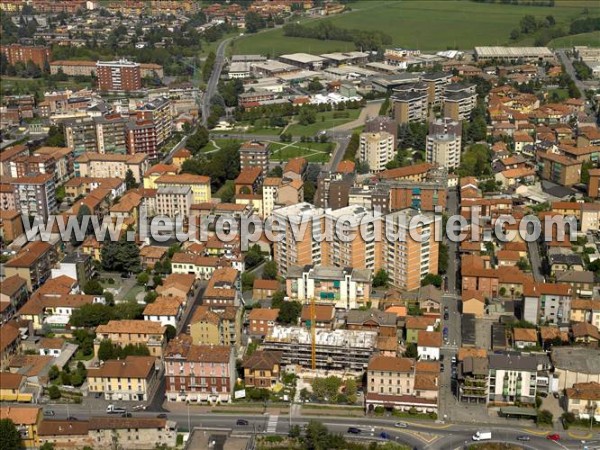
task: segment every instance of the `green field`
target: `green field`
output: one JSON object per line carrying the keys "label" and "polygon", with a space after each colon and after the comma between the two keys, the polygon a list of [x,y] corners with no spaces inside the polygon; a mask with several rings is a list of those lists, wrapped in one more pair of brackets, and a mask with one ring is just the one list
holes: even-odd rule
{"label": "green field", "polygon": [[585,33],[569,36],[558,38],[551,41],[549,45],[554,48],[566,48],[574,46],[583,46],[600,47],[600,31],[594,31],[596,32]]}
{"label": "green field", "polygon": [[[565,30],[572,19],[582,17],[583,8],[587,8],[591,16],[600,15],[600,3],[595,1],[569,0],[558,0],[555,7],[542,7],[506,5],[498,3],[476,3],[469,1],[440,0],[422,1],[390,1],[374,0],[351,3],[351,12],[324,19],[312,20],[313,25],[319,20],[328,21],[342,28],[382,31],[392,37],[394,46],[426,50],[444,50],[448,48],[472,49],[475,45],[531,45],[535,39],[532,35],[516,42],[510,42],[509,37],[511,30],[518,27],[519,22],[523,16],[529,14],[540,20],[551,14]],[[352,42],[326,41],[303,38],[285,37],[281,29],[271,31],[237,39],[232,50],[237,53],[260,53],[272,55],[295,52],[321,53],[349,49],[353,47]]]}
{"label": "green field", "polygon": [[326,143],[309,143],[293,142],[291,143],[270,143],[269,148],[271,152],[270,159],[273,162],[283,162],[298,157],[303,157],[309,162],[325,163],[329,160],[330,156],[329,152],[330,144]]}
{"label": "green field", "polygon": [[210,141],[209,142],[209,143],[200,150],[200,153],[211,153],[220,150],[224,146],[229,143],[234,142],[239,142],[239,141],[232,139],[226,139],[223,138],[219,139],[214,139]]}
{"label": "green field", "polygon": [[[235,133],[240,132],[238,133],[261,135],[268,135],[277,136],[282,133],[283,128],[279,127],[266,127],[261,125],[262,120],[257,120],[253,126],[248,122],[236,122],[236,128],[232,131]],[[269,122],[265,120],[265,122]]]}
{"label": "green field", "polygon": [[291,125],[286,129],[286,133],[290,133],[294,136],[304,136],[313,137],[320,131],[325,130],[355,120],[359,117],[361,111],[359,108],[354,110],[346,110],[348,117],[336,118],[333,117],[335,111],[330,111],[319,113],[317,113],[316,121],[314,124],[306,125],[295,124]]}
{"label": "green field", "polygon": [[41,98],[43,98],[44,93],[48,91],[70,89],[74,91],[91,87],[91,82],[85,83],[76,82],[72,79],[62,82],[54,82],[52,83],[42,78],[30,79],[15,77],[11,77],[3,75],[0,84],[0,93],[3,95],[13,94],[11,95],[28,94],[36,94]]}

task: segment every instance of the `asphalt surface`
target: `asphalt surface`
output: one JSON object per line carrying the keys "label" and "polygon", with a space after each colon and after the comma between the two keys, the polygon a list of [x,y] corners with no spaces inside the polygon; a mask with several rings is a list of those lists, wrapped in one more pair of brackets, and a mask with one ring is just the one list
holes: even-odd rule
{"label": "asphalt surface", "polygon": [[[180,429],[199,428],[215,428],[230,429],[237,434],[274,434],[287,435],[291,425],[306,425],[311,418],[320,421],[332,432],[346,435],[348,439],[366,440],[392,440],[419,449],[439,450],[462,449],[466,444],[470,444],[472,435],[479,429],[476,425],[454,425],[389,418],[373,417],[292,416],[267,414],[230,414],[198,413],[193,406],[177,405],[177,411],[166,412],[168,419],[176,421]],[[533,429],[509,426],[485,426],[481,429],[491,430],[493,441],[518,443],[527,449],[553,450],[562,449],[574,450],[583,448],[581,440],[562,432],[561,441],[557,443],[546,439],[546,432]],[[85,421],[90,417],[106,416],[105,410],[92,410],[81,405],[70,405],[67,412],[67,405],[54,405],[47,407],[55,412],[54,419],[65,419],[69,414]],[[157,412],[134,412],[132,417],[155,417]],[[359,435],[347,434],[348,427],[357,427],[362,431]],[[249,426],[237,426],[236,421],[240,418],[247,419]],[[520,444],[517,436],[529,435],[530,441]],[[393,425],[398,421],[404,421],[409,425],[405,428],[398,428]],[[599,436],[590,436],[589,439],[598,442]],[[380,437],[382,432],[387,434],[386,439]]]}
{"label": "asphalt surface", "polygon": [[207,124],[207,120],[210,114],[210,102],[216,91],[225,60],[225,49],[228,44],[234,37],[230,37],[220,42],[217,48],[215,63],[202,100],[202,123],[205,127]]}

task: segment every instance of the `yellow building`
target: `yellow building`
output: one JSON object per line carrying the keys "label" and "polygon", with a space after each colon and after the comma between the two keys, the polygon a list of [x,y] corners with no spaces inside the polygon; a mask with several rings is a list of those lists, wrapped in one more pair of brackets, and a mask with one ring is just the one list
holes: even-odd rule
{"label": "yellow building", "polygon": [[485,300],[484,295],[480,292],[472,290],[465,290],[462,294],[463,314],[474,314],[476,317],[481,318],[485,315]]}
{"label": "yellow building", "polygon": [[26,379],[23,375],[15,373],[5,372],[0,372],[0,401],[21,402],[28,403],[32,401],[33,397],[32,393],[21,393],[21,391],[25,385]]}
{"label": "yellow building", "polygon": [[190,322],[189,329],[189,333],[192,338],[192,343],[196,345],[233,345],[237,346],[240,344],[242,319],[242,309],[238,307],[228,306],[217,309],[211,309],[207,306],[203,305],[197,308]]}
{"label": "yellow building", "polygon": [[129,344],[137,345],[142,344],[147,346],[150,352],[150,355],[156,358],[162,358],[166,342],[165,334],[166,328],[157,322],[137,320],[112,320],[104,325],[99,325],[96,329],[96,338],[94,342],[94,353],[97,357],[100,344],[103,340],[109,340],[114,344],[124,347]]}
{"label": "yellow building", "polygon": [[587,322],[600,329],[600,300],[584,299],[575,299],[571,301],[570,320],[572,322]]}
{"label": "yellow building", "polygon": [[172,161],[173,165],[179,167],[177,168],[181,169],[183,164],[186,160],[190,159],[192,155],[190,151],[186,148],[182,148],[174,153],[173,156]]}
{"label": "yellow building", "polygon": [[211,202],[211,196],[210,177],[190,174],[186,174],[170,175],[166,174],[157,178],[154,182],[155,186],[157,189],[162,186],[173,187],[190,186],[192,190],[192,199],[194,204]]}
{"label": "yellow building", "polygon": [[587,382],[585,383],[575,383],[572,388],[569,388],[565,390],[567,401],[567,411],[573,413],[577,418],[586,420],[590,419],[590,414],[593,414],[595,421],[600,421],[600,384],[595,382]]}
{"label": "yellow building", "polygon": [[100,368],[89,368],[88,373],[89,394],[101,393],[106,400],[141,401],[147,401],[152,398],[159,384],[159,371],[156,365],[156,358],[151,356],[129,356],[122,360],[108,360]]}
{"label": "yellow building", "polygon": [[143,186],[147,189],[157,189],[156,184],[156,180],[160,177],[164,175],[176,175],[180,169],[174,164],[157,164],[146,171],[144,175]]}
{"label": "yellow building", "polygon": [[22,443],[27,448],[37,448],[39,443],[38,438],[38,424],[41,418],[41,412],[42,408],[18,407],[7,406],[5,407],[0,407],[0,420],[6,419],[10,419],[15,425],[20,432]]}

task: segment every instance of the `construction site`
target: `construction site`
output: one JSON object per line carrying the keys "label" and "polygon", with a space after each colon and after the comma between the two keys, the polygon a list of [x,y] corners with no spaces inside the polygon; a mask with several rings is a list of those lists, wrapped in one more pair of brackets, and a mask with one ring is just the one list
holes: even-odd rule
{"label": "construction site", "polygon": [[377,344],[377,332],[371,331],[333,330],[298,327],[292,326],[274,326],[271,333],[264,340],[262,348],[266,350],[277,350],[283,352],[282,363],[289,370],[296,366],[297,371],[310,370],[320,372],[352,372],[361,373],[365,370]]}

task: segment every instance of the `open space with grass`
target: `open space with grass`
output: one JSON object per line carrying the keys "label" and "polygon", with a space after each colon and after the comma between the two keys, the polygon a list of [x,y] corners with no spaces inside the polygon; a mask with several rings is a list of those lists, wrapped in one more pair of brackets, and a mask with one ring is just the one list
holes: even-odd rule
{"label": "open space with grass", "polygon": [[595,31],[593,32],[585,33],[568,36],[563,37],[552,40],[549,45],[554,48],[569,48],[573,46],[583,46],[600,47],[600,31]]}
{"label": "open space with grass", "polygon": [[46,91],[70,89],[74,91],[86,88],[91,88],[92,86],[91,82],[76,82],[72,77],[69,81],[59,82],[50,82],[42,78],[33,79],[29,79],[17,77],[12,77],[3,75],[0,92],[2,95],[9,94],[17,95],[20,94],[36,94],[42,99]]}
{"label": "open space with grass", "polygon": [[271,162],[283,162],[298,157],[303,157],[310,162],[324,163],[328,161],[330,157],[330,150],[334,144],[326,143],[316,143],[312,142],[306,143],[298,142],[282,143],[273,142],[269,144]]}
{"label": "open space with grass", "polygon": [[316,118],[316,122],[312,124],[306,125],[295,124],[291,125],[286,129],[286,133],[290,133],[294,136],[305,136],[312,137],[319,133],[320,131],[329,129],[357,119],[360,115],[361,109],[356,109],[352,110],[348,109],[344,111],[329,111],[317,113]]}
{"label": "open space with grass", "polygon": [[[509,38],[512,29],[517,28],[522,17],[529,14],[540,20],[549,15],[553,16],[559,26],[566,30],[572,19],[583,17],[583,9],[587,8],[590,16],[600,16],[600,3],[580,0],[557,0],[554,7],[539,7],[493,3],[477,3],[469,1],[440,0],[422,1],[399,1],[371,0],[349,4],[353,11],[339,15],[311,21],[310,26],[315,25],[321,20],[330,22],[337,26],[350,29],[377,30],[390,35],[393,40],[393,46],[429,50],[444,50],[448,48],[471,49],[475,46],[494,45],[532,45],[536,36],[526,36],[515,42],[511,42]],[[353,49],[353,43],[349,42],[316,40],[307,38],[285,37],[281,28],[271,31],[237,39],[232,50],[238,53],[260,53],[274,55],[296,52],[320,53]]]}
{"label": "open space with grass", "polygon": [[239,142],[239,141],[232,139],[226,139],[222,138],[220,139],[214,139],[210,141],[207,145],[200,150],[201,153],[211,153],[220,150],[224,146],[229,143],[234,142]]}

